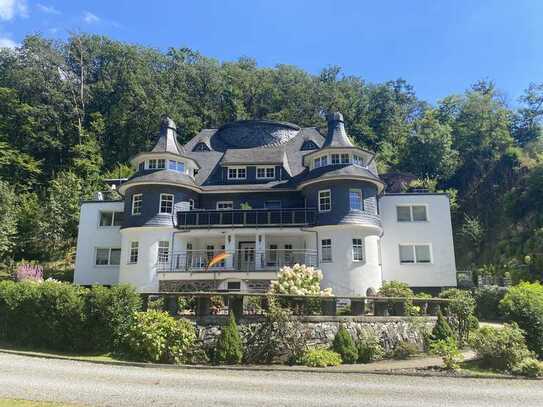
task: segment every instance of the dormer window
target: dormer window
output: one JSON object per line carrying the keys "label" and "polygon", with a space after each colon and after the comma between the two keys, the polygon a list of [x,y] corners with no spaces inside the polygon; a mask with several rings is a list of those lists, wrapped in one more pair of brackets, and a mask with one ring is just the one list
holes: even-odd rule
{"label": "dormer window", "polygon": [[323,157],[316,158],[314,162],[314,167],[317,168],[322,167],[328,165],[328,156],[321,156]]}
{"label": "dormer window", "polygon": [[209,147],[204,143],[202,142],[198,142],[194,147],[192,151],[195,152],[199,152],[210,151]]}
{"label": "dormer window", "polygon": [[341,163],[344,164],[348,164],[350,162],[350,158],[349,154],[345,153],[343,154],[341,154]]}
{"label": "dormer window", "polygon": [[145,161],[141,162],[140,162],[138,166],[138,171],[144,171],[145,167]]}
{"label": "dormer window", "polygon": [[186,172],[185,171],[185,164],[182,162],[181,161],[169,160],[168,169],[182,173]]}
{"label": "dormer window", "polygon": [[332,154],[331,157],[331,163],[332,165],[336,164],[340,164],[340,155],[338,154]]}
{"label": "dormer window", "polygon": [[247,173],[246,167],[228,167],[227,170],[227,178],[230,180],[235,180],[246,179]]}
{"label": "dormer window", "polygon": [[362,157],[358,155],[354,154],[353,155],[353,164],[356,166],[364,166],[364,162]]}
{"label": "dormer window", "polygon": [[163,159],[151,159],[149,160],[148,161],[147,168],[150,169],[165,169],[165,160]]}
{"label": "dormer window", "polygon": [[257,167],[257,171],[256,176],[257,179],[274,179],[275,177],[275,167]]}
{"label": "dormer window", "polygon": [[311,140],[305,140],[302,145],[301,148],[302,151],[313,150],[317,149],[319,147]]}

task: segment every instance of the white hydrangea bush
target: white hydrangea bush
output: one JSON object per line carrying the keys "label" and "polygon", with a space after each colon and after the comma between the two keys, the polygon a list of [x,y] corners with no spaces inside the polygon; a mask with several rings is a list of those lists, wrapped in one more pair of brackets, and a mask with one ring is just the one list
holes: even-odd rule
{"label": "white hydrangea bush", "polygon": [[304,296],[309,295],[332,296],[332,288],[321,289],[322,272],[314,267],[303,264],[296,264],[292,267],[286,266],[281,268],[278,274],[278,279],[272,282],[271,289],[271,293],[276,294],[288,294]]}

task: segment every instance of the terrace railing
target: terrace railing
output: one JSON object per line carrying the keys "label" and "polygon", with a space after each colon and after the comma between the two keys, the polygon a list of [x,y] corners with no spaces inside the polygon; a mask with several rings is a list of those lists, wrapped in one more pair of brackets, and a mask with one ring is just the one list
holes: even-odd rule
{"label": "terrace railing", "polygon": [[202,272],[207,271],[212,273],[223,271],[245,272],[268,271],[278,271],[285,266],[292,266],[295,264],[304,264],[310,266],[317,266],[317,262],[318,258],[316,250],[298,250],[294,249],[290,250],[269,250],[257,251],[251,248],[227,252],[229,256],[217,264],[208,267],[209,262],[214,256],[223,251],[209,250],[191,250],[171,253],[167,258],[159,258],[156,268],[158,273],[193,272]]}
{"label": "terrace railing", "polygon": [[315,223],[316,215],[316,208],[279,208],[275,209],[267,208],[261,208],[257,209],[233,209],[221,210],[195,209],[188,211],[177,211],[177,227],[183,229],[200,228],[235,227],[293,227],[308,226]]}

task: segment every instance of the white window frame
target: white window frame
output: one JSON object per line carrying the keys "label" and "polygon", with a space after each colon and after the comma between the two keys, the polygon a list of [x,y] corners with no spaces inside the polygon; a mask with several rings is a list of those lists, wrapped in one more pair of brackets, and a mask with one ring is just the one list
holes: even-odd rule
{"label": "white window frame", "polygon": [[170,248],[170,242],[166,240],[160,240],[162,241],[158,241],[157,252],[157,263],[162,264],[167,264],[169,260]]}
{"label": "white window frame", "polygon": [[[321,262],[324,263],[329,263],[333,261],[332,248],[332,239],[330,238],[324,238],[326,239],[321,239]],[[325,241],[329,242],[329,244],[324,244]],[[327,253],[327,256],[325,256],[325,253]]]}
{"label": "white window frame", "polygon": [[[332,209],[332,196],[331,191],[330,189],[326,189],[324,190],[319,190],[318,193],[318,211],[322,213],[325,212],[330,212]],[[322,209],[321,206],[321,199],[327,199],[320,196],[326,193],[328,193],[329,206],[328,209]]]}
{"label": "white window frame", "polygon": [[341,153],[340,156],[340,163],[343,164],[349,164],[351,162],[351,158],[349,153]]}
{"label": "white window frame", "polygon": [[[398,245],[398,249],[399,261],[400,265],[428,265],[434,263],[432,243],[401,243]],[[416,253],[416,246],[427,246],[429,250],[430,260],[429,262],[424,262],[418,261]],[[412,251],[414,262],[403,262],[401,258],[401,246],[406,247],[410,247]]]}
{"label": "white window frame", "polygon": [[[174,205],[174,195],[172,194],[166,193],[162,193],[160,194],[159,207],[159,214],[166,214],[170,215],[173,213]],[[167,201],[163,198],[170,197],[171,197],[171,209],[168,213],[168,211],[163,211],[162,207],[163,201],[165,202]]]}
{"label": "white window frame", "polygon": [[137,264],[139,259],[139,241],[130,241],[130,245],[129,249],[128,258],[127,264]]}
{"label": "white window frame", "polygon": [[[216,204],[216,210],[232,210],[233,208],[233,201],[217,201]],[[219,206],[223,206],[226,205],[230,207],[221,207]]]}
{"label": "white window frame", "polygon": [[[247,168],[246,166],[236,167],[229,166],[228,168],[227,166],[227,179],[230,180],[243,180],[247,178]],[[244,176],[240,176],[240,170],[243,170],[244,174]],[[235,175],[236,176],[231,176],[231,169]]]}
{"label": "white window frame", "polygon": [[352,160],[353,165],[361,167],[364,167],[364,163],[363,159],[360,155],[354,154],[353,153]]}
{"label": "white window frame", "polygon": [[147,169],[157,169],[158,167],[157,159],[150,159],[146,161]]}
{"label": "white window frame", "polygon": [[[276,177],[276,170],[275,166],[259,166],[257,167],[256,168],[256,179],[275,179]],[[259,176],[259,170],[261,170],[264,172],[264,176]],[[271,175],[267,174],[270,169],[271,171]]]}
{"label": "white window frame", "polygon": [[[363,211],[364,209],[364,203],[362,190],[359,188],[350,188],[349,191],[349,206],[350,210],[358,210]],[[359,194],[360,200],[360,208],[353,208],[351,198],[351,193],[355,193]]]}
{"label": "white window frame", "polygon": [[[355,262],[362,262],[365,260],[364,245],[364,239],[360,237],[353,237],[352,240],[352,261]],[[356,255],[357,251],[360,256],[359,257]],[[360,243],[355,243],[355,241],[360,241]]]}
{"label": "white window frame", "polygon": [[[112,267],[119,266],[120,262],[121,248],[112,247],[114,248],[106,247],[95,247],[94,254],[94,266],[97,267]],[[97,264],[97,258],[98,250],[108,250],[108,263],[106,264]],[[112,250],[119,250],[119,264],[111,264],[111,254]]]}
{"label": "white window frame", "polygon": [[[396,218],[397,222],[402,223],[409,223],[407,222],[416,223],[422,223],[429,222],[429,209],[428,204],[398,204],[400,205],[396,205]],[[413,207],[424,207],[425,209],[426,220],[414,220]],[[410,215],[410,219],[408,220],[399,220],[398,217],[398,208],[400,207],[404,208],[408,207],[409,209]]]}
{"label": "white window frame", "polygon": [[[98,216],[98,227],[101,228],[118,228],[122,226],[120,225],[115,225],[115,221],[118,213],[123,213],[122,211],[106,210],[100,210]],[[111,223],[110,225],[101,225],[101,218],[103,213],[110,213],[112,214]]]}
{"label": "white window frame", "polygon": [[195,201],[194,199],[190,199],[188,200],[189,204],[189,210],[191,210],[195,209]]}
{"label": "white window frame", "polygon": [[[131,213],[133,216],[137,216],[141,215],[142,209],[143,198],[143,194],[139,193],[137,194],[133,194],[132,197]],[[135,211],[136,207],[136,201],[138,204],[138,210],[137,212]]]}
{"label": "white window frame", "polygon": [[331,154],[331,164],[333,165],[340,164],[341,162],[341,155],[338,153],[333,153],[335,154]]}
{"label": "white window frame", "polygon": [[155,168],[160,169],[165,169],[166,167],[166,160],[164,159],[157,159],[157,167]]}

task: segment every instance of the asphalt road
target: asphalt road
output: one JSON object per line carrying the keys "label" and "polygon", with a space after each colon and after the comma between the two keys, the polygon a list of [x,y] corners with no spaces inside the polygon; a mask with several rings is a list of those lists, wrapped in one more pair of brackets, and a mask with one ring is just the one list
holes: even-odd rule
{"label": "asphalt road", "polygon": [[543,406],[543,385],[542,381],[485,379],[429,378],[398,376],[322,373],[234,371],[181,369],[177,370],[110,366],[63,360],[53,360],[4,354],[0,354],[0,398],[17,398],[109,406],[278,406],[416,406],[420,407],[459,406]]}

